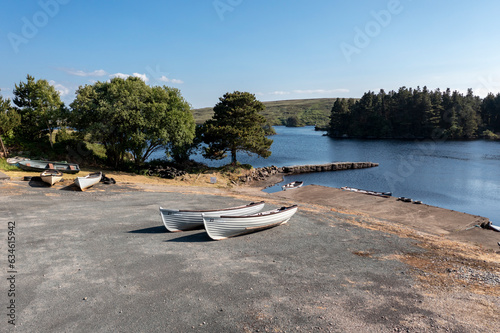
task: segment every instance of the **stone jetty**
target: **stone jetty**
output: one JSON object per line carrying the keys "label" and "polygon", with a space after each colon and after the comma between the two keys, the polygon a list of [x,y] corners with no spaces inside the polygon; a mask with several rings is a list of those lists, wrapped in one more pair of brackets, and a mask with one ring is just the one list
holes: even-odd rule
{"label": "stone jetty", "polygon": [[274,176],[283,176],[293,174],[298,174],[315,172],[336,171],[352,169],[358,169],[376,167],[380,164],[376,163],[368,162],[335,162],[333,163],[315,165],[302,165],[278,167],[274,166],[258,168],[250,170],[246,175],[239,177],[239,180],[243,182],[262,181]]}

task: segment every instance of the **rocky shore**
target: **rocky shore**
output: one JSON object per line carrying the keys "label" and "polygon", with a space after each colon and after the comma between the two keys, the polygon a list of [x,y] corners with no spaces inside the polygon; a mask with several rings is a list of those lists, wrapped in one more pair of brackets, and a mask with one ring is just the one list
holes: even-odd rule
{"label": "rocky shore", "polygon": [[250,170],[246,175],[239,177],[240,182],[249,183],[255,181],[261,182],[266,180],[271,177],[281,176],[281,178],[286,175],[308,173],[315,172],[336,171],[352,169],[358,169],[376,167],[380,164],[377,163],[367,162],[336,162],[332,163],[315,165],[302,165],[278,167],[274,166],[258,168]]}

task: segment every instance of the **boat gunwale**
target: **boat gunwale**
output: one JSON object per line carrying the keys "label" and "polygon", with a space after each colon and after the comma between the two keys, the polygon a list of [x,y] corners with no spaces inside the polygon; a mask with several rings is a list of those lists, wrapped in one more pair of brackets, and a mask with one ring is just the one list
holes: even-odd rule
{"label": "boat gunwale", "polygon": [[257,217],[268,216],[283,213],[295,208],[298,208],[298,205],[292,205],[292,206],[281,208],[263,212],[250,215],[235,216],[227,215],[222,216],[222,215],[218,218],[214,218],[217,219],[238,218],[255,218]]}
{"label": "boat gunwale", "polygon": [[164,210],[168,210],[180,213],[198,213],[213,212],[222,211],[220,212],[239,209],[256,206],[258,205],[265,204],[265,201],[261,201],[259,202],[253,202],[249,204],[235,207],[231,207],[222,209],[204,210],[177,210],[164,208],[160,207],[160,209]]}
{"label": "boat gunwale", "polygon": [[102,172],[97,172],[93,173],[89,173],[89,174],[85,176],[77,177],[77,179],[90,179],[95,178],[102,177]]}
{"label": "boat gunwale", "polygon": [[81,170],[77,163],[69,163],[53,161],[36,160],[32,160],[28,159],[29,160],[22,160],[15,163],[16,166],[26,171],[37,171],[39,172],[52,169],[61,171],[64,173],[75,174],[80,172]]}
{"label": "boat gunwale", "polygon": [[[42,171],[40,175],[40,177],[56,176],[62,176],[65,174],[61,171],[56,169],[47,169],[43,171]],[[51,173],[46,173],[49,172]]]}
{"label": "boat gunwale", "polygon": [[304,183],[302,180],[297,180],[295,181],[294,181],[290,183],[286,184],[280,187],[282,187],[291,188],[300,187],[305,184]]}

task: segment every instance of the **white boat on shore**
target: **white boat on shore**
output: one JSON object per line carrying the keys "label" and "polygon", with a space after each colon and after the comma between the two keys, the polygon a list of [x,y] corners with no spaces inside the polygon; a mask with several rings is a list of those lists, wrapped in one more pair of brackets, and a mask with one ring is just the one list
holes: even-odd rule
{"label": "white boat on shore", "polygon": [[282,186],[282,190],[286,191],[284,190],[299,188],[303,186],[303,181],[296,181],[292,182]]}
{"label": "white boat on shore", "polygon": [[390,192],[382,192],[367,190],[359,189],[345,186],[340,188],[343,190],[360,193],[372,195],[385,197],[392,196],[392,193]]}
{"label": "white boat on shore", "polygon": [[80,190],[84,191],[90,187],[100,182],[100,181],[102,177],[102,172],[97,172],[95,173],[91,173],[86,176],[82,177],[77,177],[74,182]]}
{"label": "white boat on shore", "polygon": [[255,203],[251,203],[247,205],[215,210],[182,210],[159,208],[162,221],[168,231],[173,232],[186,231],[203,227],[203,221],[202,214],[208,217],[219,217],[222,215],[249,215],[257,213],[263,209],[265,201]]}
{"label": "white boat on shore", "polygon": [[53,169],[49,169],[42,172],[41,172],[40,176],[42,180],[52,186],[53,185],[57,182],[61,181],[63,177],[63,173],[61,171]]}
{"label": "white boat on shore", "polygon": [[296,212],[298,208],[297,204],[289,207],[283,207],[273,210],[245,216],[228,216],[224,215],[219,217],[211,217],[203,215],[203,220],[205,228],[210,238],[214,240],[220,240],[235,236],[246,234],[274,227],[287,222]]}
{"label": "white boat on shore", "polygon": [[77,174],[80,170],[79,165],[74,163],[61,162],[38,160],[33,160],[27,159],[25,160],[21,160],[16,163],[16,166],[26,171],[35,171],[42,172],[45,170],[54,169],[64,172],[62,173]]}
{"label": "white boat on shore", "polygon": [[30,158],[21,157],[17,156],[9,158],[8,159],[7,157],[6,162],[11,165],[16,165],[18,162],[23,161],[30,160]]}

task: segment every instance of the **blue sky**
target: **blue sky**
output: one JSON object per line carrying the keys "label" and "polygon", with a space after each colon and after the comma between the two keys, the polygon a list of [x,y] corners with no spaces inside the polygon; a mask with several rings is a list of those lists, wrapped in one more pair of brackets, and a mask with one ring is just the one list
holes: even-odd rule
{"label": "blue sky", "polygon": [[284,0],[206,0],[162,1],[27,0],[23,1],[3,1],[0,14],[0,94],[11,98],[14,85],[25,80],[27,74],[50,81],[61,93],[64,102],[71,103],[79,86],[120,76],[133,75],[142,77],[148,84],[176,87],[194,108],[213,106],[224,93],[237,90],[253,92],[260,101],[329,97],[360,97],[365,91],[395,90],[402,86],[437,88],[464,91],[471,87],[477,95],[484,96],[489,92],[500,93],[500,19],[500,1],[361,0],[357,1],[316,0],[312,1]]}

